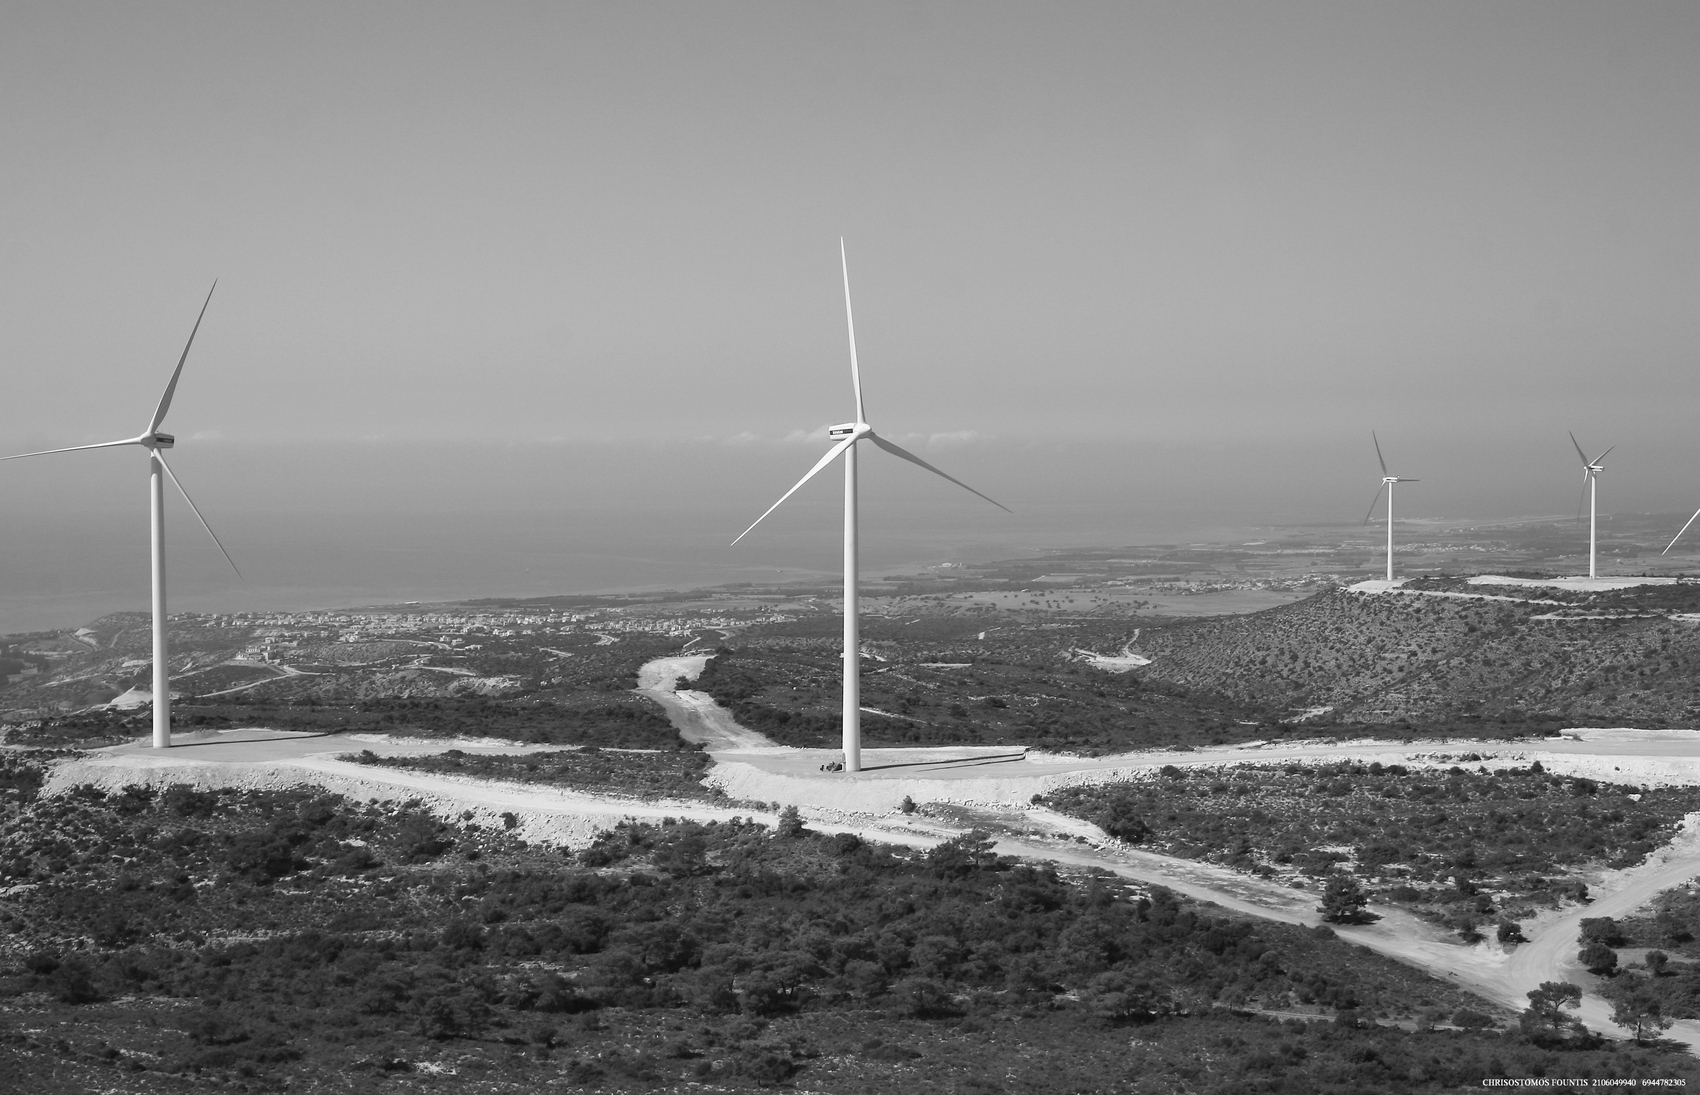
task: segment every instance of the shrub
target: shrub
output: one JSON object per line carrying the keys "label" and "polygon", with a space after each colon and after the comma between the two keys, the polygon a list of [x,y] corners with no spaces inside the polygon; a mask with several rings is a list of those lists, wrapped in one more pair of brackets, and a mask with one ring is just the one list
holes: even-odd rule
{"label": "shrub", "polygon": [[1461,1008],[1452,1015],[1452,1024],[1464,1029],[1484,1029],[1491,1028],[1496,1025],[1493,1019],[1487,1015],[1469,1008]]}
{"label": "shrub", "polygon": [[49,976],[50,990],[57,999],[65,1004],[80,1005],[98,1001],[101,997],[93,979],[92,971],[82,959],[70,958],[59,963]]}
{"label": "shrub", "polygon": [[1580,925],[1580,939],[1585,942],[1603,944],[1609,947],[1621,946],[1625,941],[1618,922],[1611,917],[1581,918]]}
{"label": "shrub", "polygon": [[1588,971],[1597,975],[1608,975],[1614,971],[1618,964],[1618,955],[1613,949],[1601,943],[1593,942],[1582,947],[1578,954],[1578,959]]}

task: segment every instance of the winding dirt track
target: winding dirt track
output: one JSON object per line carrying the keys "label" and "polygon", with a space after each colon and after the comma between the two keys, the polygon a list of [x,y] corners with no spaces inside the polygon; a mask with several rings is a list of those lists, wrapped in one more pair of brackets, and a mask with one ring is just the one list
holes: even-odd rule
{"label": "winding dirt track", "polygon": [[[710,749],[723,769],[778,780],[805,811],[817,830],[855,832],[869,839],[925,847],[958,834],[975,823],[843,809],[847,797],[881,802],[925,770],[924,788],[942,801],[980,803],[1010,836],[997,845],[1002,853],[1048,862],[1104,868],[1126,878],[1151,883],[1252,916],[1298,925],[1318,924],[1315,891],[1286,888],[1215,865],[1159,855],[1118,845],[1088,823],[1025,805],[1028,795],[1062,782],[1113,780],[1169,763],[1218,765],[1308,759],[1402,758],[1423,763],[1451,763],[1435,753],[1471,747],[1503,763],[1538,756],[1547,767],[1575,765],[1600,778],[1631,781],[1654,773],[1664,782],[1700,783],[1700,760],[1692,731],[1651,734],[1605,730],[1561,742],[1304,745],[1136,755],[1078,764],[1051,757],[1016,760],[961,755],[945,763],[934,749],[849,778],[818,773],[813,751],[787,749],[740,725],[706,693],[676,689],[676,681],[700,674],[708,656],[658,658],[641,668],[638,692],[660,703],[681,735]],[[161,754],[138,742],[62,763],[43,791],[51,795],[88,781],[104,786],[185,782],[206,786],[273,786],[310,783],[359,798],[421,797],[446,815],[470,808],[483,817],[510,810],[520,818],[525,838],[579,844],[623,818],[724,820],[736,814],[772,821],[764,811],[736,810],[695,802],[651,802],[357,765],[337,757],[361,746],[386,755],[439,752],[447,748],[512,753],[528,748],[498,741],[415,741],[371,735],[326,736],[262,730],[183,736],[180,747]],[[1400,909],[1377,907],[1379,922],[1334,929],[1354,943],[1449,979],[1513,1011],[1522,1010],[1529,990],[1548,980],[1569,980],[1585,987],[1580,1019],[1594,1030],[1614,1031],[1609,1005],[1592,991],[1598,982],[1575,965],[1578,923],[1584,916],[1622,916],[1644,905],[1657,893],[1700,875],[1700,814],[1689,816],[1680,837],[1639,866],[1591,879],[1594,902],[1545,915],[1529,929],[1532,941],[1508,951],[1488,942],[1467,947]],[[1682,1021],[1665,1036],[1700,1050],[1700,1022]],[[987,788],[974,776],[990,762],[1000,769],[994,801],[977,796]],[[810,804],[837,801],[839,810]]]}
{"label": "winding dirt track", "polygon": [[654,700],[665,709],[672,724],[687,741],[705,746],[712,752],[746,752],[756,750],[784,750],[780,746],[758,733],[738,725],[728,711],[718,705],[708,693],[692,690],[678,690],[675,683],[681,678],[693,681],[703,670],[710,655],[665,657],[651,661],[640,668],[638,692]]}
{"label": "winding dirt track", "polygon": [[[1610,1005],[1596,993],[1598,980],[1581,969],[1575,959],[1581,918],[1624,915],[1648,903],[1657,893],[1700,875],[1700,815],[1691,815],[1678,839],[1637,867],[1598,880],[1593,901],[1544,917],[1531,929],[1531,941],[1509,950],[1488,942],[1470,946],[1401,909],[1375,906],[1380,919],[1370,925],[1334,926],[1338,934],[1369,949],[1449,979],[1515,1012],[1527,1005],[1527,993],[1545,981],[1569,981],[1583,985],[1585,993],[1578,1016],[1592,1030],[1615,1031]],[[1027,810],[1022,821],[1062,839],[1004,839],[998,845],[999,852],[1036,860],[1106,868],[1124,877],[1155,884],[1253,916],[1304,926],[1319,924],[1316,893],[1279,886],[1214,865],[1154,854],[1113,844],[1089,826],[1042,810]],[[807,775],[815,751],[788,750],[739,725],[704,692],[673,692],[674,681],[699,675],[708,657],[663,658],[642,667],[639,690],[663,704],[680,733],[718,753],[717,760],[782,770],[788,781]],[[1693,732],[1655,734],[1605,731],[1533,745],[1548,768],[1578,768],[1600,778],[1650,777],[1700,783],[1700,761]],[[1344,746],[1325,744],[1238,747],[1143,757],[1141,767],[1354,759],[1417,759],[1413,754],[1435,754],[1437,742],[1414,748],[1410,744],[1362,742]],[[1118,777],[1131,758],[1123,757],[1077,767],[1070,775]],[[1678,1022],[1665,1036],[1700,1051],[1700,1021]],[[1510,754],[1520,760],[1531,748],[1468,743],[1470,750],[1497,760]],[[1035,784],[1052,782],[1037,772],[1010,772],[1002,778],[1027,776]],[[1073,841],[1085,828],[1098,838],[1087,846]],[[889,823],[860,830],[869,836],[893,831]],[[965,764],[951,774],[972,775],[973,767]],[[737,756],[755,750],[761,757]]]}

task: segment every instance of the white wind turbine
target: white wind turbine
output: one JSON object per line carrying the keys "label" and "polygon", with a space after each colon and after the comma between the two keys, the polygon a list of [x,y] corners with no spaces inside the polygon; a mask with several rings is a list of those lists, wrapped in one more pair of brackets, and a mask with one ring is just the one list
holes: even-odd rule
{"label": "white wind turbine", "polygon": [[[1589,459],[1571,432],[1570,437],[1584,465],[1583,491],[1587,496],[1589,512],[1589,578],[1597,578],[1596,556],[1597,552],[1596,519],[1597,476],[1603,469],[1602,459],[1616,447],[1611,446],[1597,457]],[[1580,502],[1577,516],[1580,518]]]}
{"label": "white wind turbine", "polygon": [[181,357],[144,433],[136,437],[102,443],[42,451],[1,458],[7,460],[83,450],[138,445],[148,449],[150,467],[153,676],[153,747],[170,748],[171,736],[165,565],[164,558],[164,477],[169,477],[239,577],[240,572],[164,459],[163,450],[174,446],[175,438],[160,429],[169,408],[192,343],[212,294],[210,289]]}
{"label": "white wind turbine", "polygon": [[828,434],[838,442],[788,491],[732,542],[734,546],[797,490],[838,457],[843,456],[845,475],[844,516],[844,594],[842,740],[845,771],[861,771],[860,742],[858,579],[858,531],[856,442],[866,439],[885,451],[926,469],[1009,512],[1007,508],[876,433],[866,421],[857,359],[848,280],[847,258],[841,238],[841,263],[843,267],[851,373],[856,405],[855,421],[829,427]]}
{"label": "white wind turbine", "polygon": [[1375,507],[1379,501],[1383,490],[1387,495],[1387,545],[1386,578],[1388,582],[1393,582],[1393,530],[1394,510],[1393,491],[1396,484],[1402,482],[1417,482],[1421,480],[1401,478],[1390,474],[1380,449],[1378,439],[1372,429],[1372,441],[1375,446],[1382,473],[1381,485],[1366,515],[1364,524],[1367,525]]}

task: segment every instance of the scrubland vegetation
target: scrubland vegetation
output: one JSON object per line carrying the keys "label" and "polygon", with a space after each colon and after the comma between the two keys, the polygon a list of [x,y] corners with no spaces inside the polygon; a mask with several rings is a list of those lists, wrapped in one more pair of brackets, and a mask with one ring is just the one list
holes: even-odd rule
{"label": "scrubland vegetation", "polygon": [[[495,738],[535,744],[591,745],[617,748],[672,749],[684,746],[660,709],[649,699],[623,692],[580,697],[577,702],[554,703],[530,698],[498,699],[481,696],[426,698],[379,697],[342,705],[307,701],[288,704],[180,702],[173,705],[173,726],[179,733],[260,726],[270,729],[329,734],[355,732],[431,738]],[[7,737],[11,744],[49,746],[115,744],[146,736],[151,730],[151,714],[105,710],[14,724]]]}
{"label": "scrubland vegetation", "polygon": [[[1054,751],[1101,754],[1143,747],[1214,744],[1281,737],[1467,737],[1487,740],[1546,735],[1589,718],[1646,726],[1687,725],[1700,710],[1690,683],[1700,668],[1700,628],[1663,618],[1537,620],[1553,605],[1398,595],[1371,596],[1335,591],[1283,608],[1241,616],[1131,623],[1114,619],[1016,623],[952,618],[868,618],[862,681],[865,736],[877,744],[1025,744]],[[821,621],[754,628],[726,644],[695,685],[734,711],[740,721],[786,744],[824,747],[837,739],[839,643]],[[1126,649],[1152,661],[1124,673],[1090,665],[1086,654],[1118,655]]]}
{"label": "scrubland vegetation", "polygon": [[[442,822],[405,803],[361,805],[309,792],[82,791],[38,800],[39,764],[6,756],[0,858],[10,892],[0,920],[0,1069],[32,1091],[179,1091],[223,1084],[259,1091],[399,1091],[540,1089],[663,1090],[793,1084],[827,1092],[882,1092],[925,1085],[953,1091],[1440,1092],[1503,1075],[1687,1076],[1678,1058],[1624,1049],[1545,1049],[1514,1033],[1426,1030],[1438,1019],[1480,1024],[1486,1007],[1446,985],[1315,932],[1222,917],[1159,890],[1137,891],[1105,876],[1065,876],[998,857],[974,834],[923,854],[809,833],[792,818],[775,830],[752,824],[623,826],[576,855],[522,845],[503,831]],[[1309,1009],[1310,1021],[1275,1021],[1257,1012]]]}
{"label": "scrubland vegetation", "polygon": [[[1051,652],[1001,644],[996,653],[932,644],[890,649],[885,665],[869,658],[862,680],[863,729],[867,745],[968,744],[1019,744],[1058,751],[1101,754],[1141,747],[1242,740],[1262,734],[1246,709],[1188,698],[1181,690],[1143,683],[1137,676],[1107,673],[1057,657]],[[708,692],[743,724],[787,745],[818,748],[838,743],[841,660],[832,641],[751,640],[732,650],[722,648],[691,687]]]}
{"label": "scrubland vegetation", "polygon": [[[1173,622],[1143,630],[1135,649],[1154,660],[1139,672],[1145,678],[1266,708],[1332,707],[1331,718],[1348,721],[1427,723],[1479,719],[1546,724],[1608,719],[1612,725],[1691,725],[1700,709],[1691,684],[1700,668],[1700,630],[1693,623],[1640,614],[1659,597],[1684,604],[1700,595],[1700,587],[1681,585],[1589,594],[1557,594],[1545,588],[1467,587],[1512,599],[1500,601],[1337,591],[1253,615]],[[1460,581],[1431,580],[1429,586],[1465,585]],[[1562,598],[1575,608],[1541,602]]]}
{"label": "scrubland vegetation", "polygon": [[1633,865],[1672,837],[1685,814],[1700,809],[1700,787],[1646,791],[1546,773],[1535,767],[1491,772],[1457,767],[1433,770],[1345,762],[1318,766],[1242,767],[1224,770],[1166,768],[1153,780],[1060,790],[1044,799],[1047,805],[1098,824],[1113,836],[1169,854],[1216,862],[1274,879],[1319,881],[1348,872],[1379,902],[1406,906],[1473,939],[1485,934],[1518,939],[1516,923],[1538,906],[1579,898],[1585,891],[1566,873],[1584,864]]}
{"label": "scrubland vegetation", "polygon": [[435,755],[381,757],[367,751],[345,757],[364,765],[526,783],[536,783],[602,794],[623,795],[638,798],[676,798],[724,801],[724,793],[706,788],[701,781],[713,762],[706,752],[675,739],[682,748],[656,752],[627,750],[605,751],[593,745],[577,750],[529,753],[513,755],[468,753],[454,748]]}

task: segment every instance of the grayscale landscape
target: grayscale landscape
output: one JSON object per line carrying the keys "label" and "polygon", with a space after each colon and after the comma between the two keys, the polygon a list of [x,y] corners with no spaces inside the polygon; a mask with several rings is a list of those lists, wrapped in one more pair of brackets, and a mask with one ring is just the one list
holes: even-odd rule
{"label": "grayscale landscape", "polygon": [[1,347],[7,397],[0,452],[0,1095],[795,1091],[823,1095],[1430,1095],[1495,1088],[1681,1088],[1700,1081],[1700,522],[1697,211],[1700,10],[1678,3],[1369,7],[1294,0],[1276,4],[203,5],[76,4],[0,10]]}

